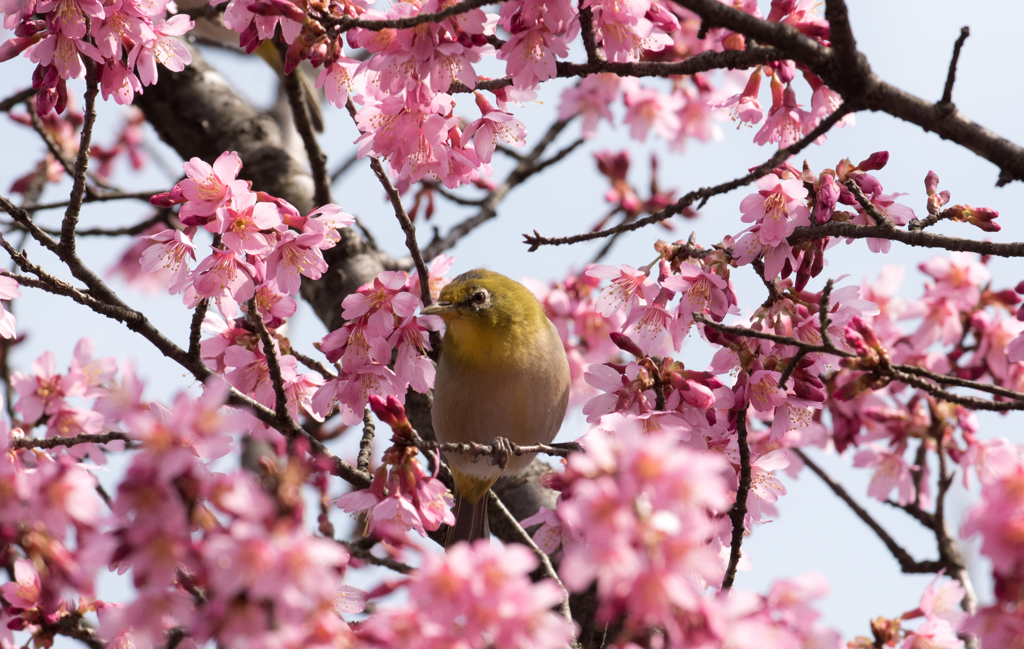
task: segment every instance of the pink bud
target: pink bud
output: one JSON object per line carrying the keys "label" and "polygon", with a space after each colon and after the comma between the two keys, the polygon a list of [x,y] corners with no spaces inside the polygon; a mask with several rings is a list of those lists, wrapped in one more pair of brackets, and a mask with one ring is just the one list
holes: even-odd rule
{"label": "pink bud", "polygon": [[880,151],[872,154],[869,157],[858,164],[856,167],[863,171],[869,171],[882,169],[887,164],[889,157],[889,151]]}
{"label": "pink bud", "polygon": [[611,332],[609,336],[613,343],[620,349],[638,358],[642,358],[646,355],[643,352],[635,342],[627,336],[619,332]]}
{"label": "pink bud", "polygon": [[930,170],[926,176],[925,181],[926,190],[928,195],[931,196],[936,192],[939,181],[937,174],[933,171]]}
{"label": "pink bud", "polygon": [[175,185],[170,191],[154,195],[149,199],[151,204],[157,207],[168,208],[183,203],[188,202],[179,185]]}

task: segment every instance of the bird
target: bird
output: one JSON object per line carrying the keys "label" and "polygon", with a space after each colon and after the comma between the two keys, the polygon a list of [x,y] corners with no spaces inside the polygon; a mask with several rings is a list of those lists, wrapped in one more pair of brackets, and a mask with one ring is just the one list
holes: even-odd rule
{"label": "bird", "polygon": [[[487,269],[476,269],[459,275],[441,290],[438,301],[422,311],[422,315],[440,315],[446,326],[437,368],[431,414],[438,442],[501,444],[506,440],[517,445],[550,444],[562,425],[569,399],[570,371],[567,356],[558,332],[546,315],[543,306],[528,288],[507,277]],[[444,456],[454,478],[455,522],[449,530],[444,547],[449,548],[458,542],[490,538],[487,516],[487,494],[499,477],[517,474],[529,466],[536,454],[508,455],[505,468],[476,454],[448,452]]]}

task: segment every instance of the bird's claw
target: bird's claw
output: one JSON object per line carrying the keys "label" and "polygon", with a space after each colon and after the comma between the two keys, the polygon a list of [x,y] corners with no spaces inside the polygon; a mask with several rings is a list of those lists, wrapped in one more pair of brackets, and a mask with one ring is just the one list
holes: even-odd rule
{"label": "bird's claw", "polygon": [[498,437],[490,440],[491,452],[491,456],[490,465],[497,465],[500,469],[504,470],[508,463],[509,459],[513,452],[510,441],[506,438]]}

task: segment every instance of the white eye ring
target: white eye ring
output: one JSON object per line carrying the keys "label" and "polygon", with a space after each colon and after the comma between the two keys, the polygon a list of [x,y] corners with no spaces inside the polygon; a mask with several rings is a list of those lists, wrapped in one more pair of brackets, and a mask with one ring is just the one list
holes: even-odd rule
{"label": "white eye ring", "polygon": [[489,294],[486,289],[480,288],[475,291],[470,297],[470,304],[475,309],[485,308],[489,306]]}

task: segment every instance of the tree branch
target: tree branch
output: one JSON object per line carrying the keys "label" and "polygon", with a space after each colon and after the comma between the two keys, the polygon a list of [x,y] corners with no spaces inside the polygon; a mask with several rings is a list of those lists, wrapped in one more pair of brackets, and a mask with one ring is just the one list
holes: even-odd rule
{"label": "tree branch", "polygon": [[900,565],[902,572],[909,574],[938,572],[945,564],[941,561],[916,561],[875,521],[871,515],[852,498],[842,485],[837,482],[815,463],[800,448],[790,448],[808,467],[825,482],[827,486],[851,508],[854,512],[879,538],[886,546]]}
{"label": "tree branch", "polygon": [[529,251],[532,252],[545,245],[564,245],[597,239],[639,229],[669,219],[701,199],[700,208],[712,197],[743,186],[762,177],[793,155],[804,149],[820,136],[824,134],[851,111],[847,104],[843,104],[801,140],[788,147],[781,149],[770,158],[744,176],[718,185],[689,192],[673,204],[649,216],[639,220],[603,230],[560,238],[552,238],[544,237],[534,230],[534,235],[524,234],[525,243],[530,246]]}
{"label": "tree branch", "polygon": [[721,588],[724,591],[732,588],[741,553],[741,547],[745,526],[745,520],[747,512],[747,500],[751,484],[751,461],[749,447],[747,443],[746,412],[748,404],[743,402],[736,412],[737,440],[740,458],[740,474],[735,503],[728,513],[732,526],[730,557]]}

